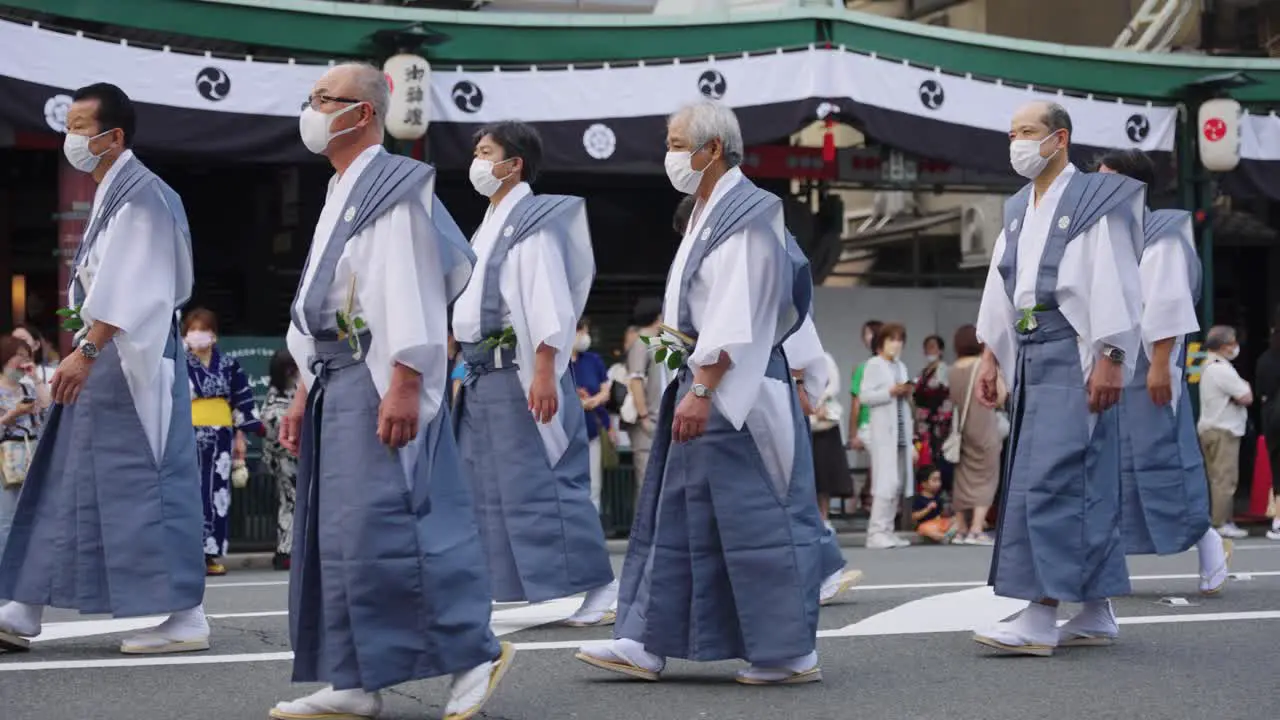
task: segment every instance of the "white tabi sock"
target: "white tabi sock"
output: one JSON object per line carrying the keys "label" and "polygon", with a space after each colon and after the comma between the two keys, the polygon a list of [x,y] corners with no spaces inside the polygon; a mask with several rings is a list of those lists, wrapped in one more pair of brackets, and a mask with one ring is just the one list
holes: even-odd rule
{"label": "white tabi sock", "polygon": [[0,630],[10,631],[14,634],[24,638],[37,637],[41,632],[42,618],[44,607],[39,605],[30,605],[14,601],[0,607]]}
{"label": "white tabi sock", "polygon": [[210,630],[202,604],[191,609],[176,612],[159,625],[136,636],[125,639],[121,645],[122,652],[129,654],[144,654],[208,650]]}
{"label": "white tabi sock", "polygon": [[1205,578],[1225,569],[1227,559],[1223,539],[1215,530],[1209,529],[1196,544],[1199,561],[1200,575]]}
{"label": "white tabi sock", "polygon": [[[379,693],[370,693],[360,689],[335,690],[331,687],[326,687],[310,695],[291,701],[279,702],[274,708],[287,715],[305,717],[325,717],[337,715],[346,715],[369,718],[375,717],[381,712],[382,701]],[[273,713],[273,717],[279,716]]]}
{"label": "white tabi sock", "polygon": [[790,676],[810,671],[818,666],[818,657],[816,651],[803,656],[775,661],[753,663],[750,668],[739,673],[739,677],[766,682],[779,682]]}
{"label": "white tabi sock", "polygon": [[608,613],[616,607],[619,585],[616,579],[606,585],[589,591],[578,609],[567,621],[571,623],[590,624],[604,621]]}
{"label": "white tabi sock", "polygon": [[605,645],[582,647],[582,652],[601,659],[616,661],[620,660],[645,670],[653,672],[661,672],[665,666],[665,660],[661,657],[647,651],[641,642],[625,638],[619,638]]}
{"label": "white tabi sock", "polygon": [[1043,642],[1048,643],[1057,640],[1057,629],[1058,607],[1032,602],[1019,615],[1010,620],[999,623],[996,628],[1005,628],[1023,639],[1038,643]]}

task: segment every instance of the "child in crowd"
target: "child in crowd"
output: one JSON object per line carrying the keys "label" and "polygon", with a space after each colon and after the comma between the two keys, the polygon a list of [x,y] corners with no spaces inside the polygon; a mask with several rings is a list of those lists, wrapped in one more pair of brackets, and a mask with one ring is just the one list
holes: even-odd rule
{"label": "child in crowd", "polygon": [[940,495],[942,487],[942,476],[940,470],[931,466],[926,466],[919,471],[919,475],[924,478],[917,494],[913,497],[912,519],[916,526],[917,534],[924,538],[942,544],[949,544],[957,531],[950,518],[943,516],[942,503]]}

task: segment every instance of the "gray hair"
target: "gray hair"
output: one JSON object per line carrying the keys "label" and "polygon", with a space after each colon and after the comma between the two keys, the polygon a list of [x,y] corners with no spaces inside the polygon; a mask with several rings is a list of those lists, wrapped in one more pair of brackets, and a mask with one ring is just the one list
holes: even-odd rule
{"label": "gray hair", "polygon": [[668,118],[668,127],[680,120],[687,124],[687,131],[692,145],[691,149],[696,149],[718,137],[723,145],[725,162],[729,168],[738,166],[743,161],[744,147],[740,127],[734,111],[722,103],[705,100],[683,107]]}
{"label": "gray hair", "polygon": [[1209,351],[1216,351],[1227,345],[1236,343],[1237,338],[1235,329],[1229,326],[1223,325],[1215,325],[1208,330],[1204,345]]}
{"label": "gray hair", "polygon": [[1049,129],[1050,134],[1059,130],[1067,130],[1069,137],[1073,131],[1071,118],[1067,110],[1061,105],[1057,103],[1047,103],[1042,121]]}
{"label": "gray hair", "polygon": [[337,67],[352,69],[353,80],[356,98],[367,102],[372,106],[375,117],[375,123],[379,126],[385,126],[390,100],[390,89],[387,83],[385,73],[380,69],[370,64],[361,62],[340,63]]}

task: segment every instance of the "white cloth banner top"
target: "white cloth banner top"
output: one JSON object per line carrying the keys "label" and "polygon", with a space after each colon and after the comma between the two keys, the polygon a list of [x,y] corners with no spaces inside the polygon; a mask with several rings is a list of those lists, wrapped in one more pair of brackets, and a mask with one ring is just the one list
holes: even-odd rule
{"label": "white cloth banner top", "polygon": [[[1006,132],[1010,116],[1019,105],[1033,99],[1055,100],[1072,113],[1077,145],[1173,151],[1177,112],[1174,107],[1067,96],[944,73],[836,48],[803,50],[613,67],[467,70],[436,67],[431,74],[429,116],[433,123],[479,124],[509,118],[548,123],[664,116],[701,97],[716,98],[735,108],[772,106],[822,98],[838,104],[843,97],[858,105],[994,132]],[[191,110],[293,118],[324,66],[228,59],[143,48],[52,31],[28,24],[0,21],[0,77],[66,91],[104,80],[118,85],[139,103]],[[1280,129],[1260,150],[1245,128],[1245,156],[1280,156]],[[62,129],[46,109],[46,119],[53,130]]]}

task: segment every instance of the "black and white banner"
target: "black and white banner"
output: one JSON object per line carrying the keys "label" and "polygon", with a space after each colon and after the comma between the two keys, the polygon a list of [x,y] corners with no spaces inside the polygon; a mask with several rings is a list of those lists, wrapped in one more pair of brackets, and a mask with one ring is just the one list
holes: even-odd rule
{"label": "black and white banner", "polygon": [[1280,201],[1280,118],[1275,113],[1265,114],[1254,114],[1246,112],[1240,121],[1241,143],[1240,150],[1241,162],[1237,169],[1224,177],[1224,187],[1231,194],[1241,196],[1260,196]]}
{"label": "black and white banner", "polygon": [[[1139,148],[1159,154],[1173,151],[1178,112],[1174,107],[1063,95],[950,74],[836,48],[810,48],[795,51],[620,66],[470,70],[434,67],[431,79],[430,160],[444,168],[463,168],[470,162],[473,133],[487,122],[517,118],[537,124],[544,137],[546,170],[584,172],[661,172],[666,117],[685,104],[708,96],[736,108],[747,145],[780,141],[828,112],[861,128],[872,140],[913,154],[979,169],[1006,171],[1008,119],[1019,105],[1037,99],[1057,101],[1071,112],[1079,161],[1105,148]],[[138,145],[143,149],[250,162],[296,161],[309,156],[297,137],[298,110],[325,66],[226,59],[137,47],[51,31],[30,24],[0,23],[0,118],[22,129],[61,132],[73,89],[104,80],[121,86],[139,105]],[[1280,129],[1256,135],[1257,155],[1280,155]]]}

